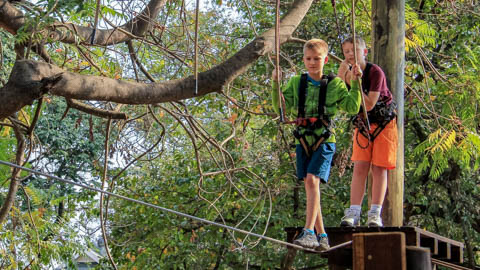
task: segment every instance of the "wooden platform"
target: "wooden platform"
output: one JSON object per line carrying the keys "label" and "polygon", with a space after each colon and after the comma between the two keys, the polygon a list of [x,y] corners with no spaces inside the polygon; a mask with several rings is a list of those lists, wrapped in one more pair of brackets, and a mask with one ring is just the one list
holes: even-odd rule
{"label": "wooden platform", "polygon": [[[416,227],[357,227],[353,228],[349,227],[327,227],[326,229],[329,239],[330,245],[334,246],[348,241],[353,240],[353,234],[364,233],[364,234],[381,232],[385,233],[400,232],[405,234],[405,243],[406,247],[428,248],[432,258],[455,264],[463,264],[463,252],[464,244],[460,242],[432,233]],[[346,267],[352,266],[352,246],[347,248],[343,248],[321,256],[328,257],[329,263],[336,264],[341,264]],[[288,227],[284,229],[287,233],[287,241],[292,242],[301,231],[303,227]]]}

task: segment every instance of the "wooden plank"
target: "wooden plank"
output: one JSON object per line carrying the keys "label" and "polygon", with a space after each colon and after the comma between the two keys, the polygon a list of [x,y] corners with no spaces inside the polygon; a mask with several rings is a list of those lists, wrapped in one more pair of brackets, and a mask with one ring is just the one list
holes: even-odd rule
{"label": "wooden plank", "polygon": [[287,235],[287,242],[292,243],[295,238],[301,230],[303,228],[299,227],[287,227],[283,229],[286,231]]}
{"label": "wooden plank", "polygon": [[451,256],[452,262],[463,264],[463,248],[456,246],[452,246],[451,248],[451,252],[452,258]]}
{"label": "wooden plank", "polygon": [[387,233],[382,232],[378,233],[357,233],[353,234],[353,270],[382,270],[386,269],[393,270],[406,270],[406,259],[405,238],[405,234],[401,232],[391,232]]}
{"label": "wooden plank", "polygon": [[328,253],[328,261],[329,269],[331,270],[335,270],[352,269],[352,257],[353,257],[351,248],[346,248],[344,249],[338,249]]}
{"label": "wooden plank", "polygon": [[415,231],[419,232],[421,235],[431,237],[431,238],[435,238],[441,241],[449,243],[455,246],[457,246],[463,248],[464,246],[465,245],[461,242],[450,239],[439,235],[422,229],[415,227]]}
{"label": "wooden plank", "polygon": [[[462,243],[413,226],[395,227],[383,227],[379,228],[367,227],[327,227],[325,228],[328,235],[331,246],[340,244],[352,240],[352,235],[356,233],[395,232],[404,232],[406,240],[406,245],[410,246],[425,247],[431,248],[431,257],[440,258],[440,252],[443,258],[448,258],[452,262],[460,264],[463,263],[463,250],[464,244]],[[302,227],[288,227],[284,229],[287,233],[287,241],[292,242],[296,235],[301,232]],[[450,247],[450,252],[446,245],[444,251],[439,250],[439,243],[449,243]],[[321,256],[327,257],[327,255],[325,254]]]}
{"label": "wooden plank", "polygon": [[451,260],[451,244],[449,243],[443,242],[439,242],[438,245],[439,250],[438,253],[438,258],[443,259]]}
{"label": "wooden plank", "polygon": [[422,247],[426,247],[430,248],[430,249],[432,256],[434,256],[438,255],[438,241],[436,238],[424,237],[421,236],[420,239],[420,246]]}
{"label": "wooden plank", "polygon": [[407,245],[406,250],[407,270],[432,270],[431,263],[430,248],[423,248],[415,246],[408,246]]}
{"label": "wooden plank", "polygon": [[365,264],[366,264],[365,260],[366,260],[365,256],[365,252],[370,252],[365,250],[365,241],[364,241],[366,234],[362,233],[358,233],[360,234],[354,234],[353,237],[353,265],[355,270],[365,270]]}
{"label": "wooden plank", "polygon": [[[461,270],[472,270],[472,268],[463,267],[463,266],[448,262],[447,262],[440,260],[432,258],[431,260],[434,267],[438,266],[436,265],[442,266],[442,270],[444,266],[445,267],[448,269]],[[435,270],[435,268],[433,269]],[[477,269],[476,267],[475,269]]]}
{"label": "wooden plank", "polygon": [[420,246],[419,238],[419,234],[417,232],[413,231],[406,231],[400,230],[405,233],[406,243],[407,246]]}

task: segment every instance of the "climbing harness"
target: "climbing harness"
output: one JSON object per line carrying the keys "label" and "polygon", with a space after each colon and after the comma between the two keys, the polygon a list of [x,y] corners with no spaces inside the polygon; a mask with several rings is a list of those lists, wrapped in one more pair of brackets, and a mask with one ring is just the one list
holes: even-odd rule
{"label": "climbing harness", "polygon": [[69,184],[93,191],[128,201],[140,204],[157,209],[177,215],[202,222],[203,223],[215,226],[249,235],[272,242],[288,247],[315,253],[326,253],[333,250],[353,244],[352,241],[345,242],[338,245],[334,246],[327,250],[323,251],[317,251],[313,249],[305,248],[301,246],[262,235],[254,233],[244,230],[208,220],[163,207],[117,194],[86,185],[78,183],[49,174],[39,171],[8,162],[0,160],[0,164],[19,169],[35,174],[44,176],[53,180]]}
{"label": "climbing harness", "polygon": [[[392,100],[388,105],[385,101],[381,100],[376,103],[374,108],[367,113],[369,123],[373,124],[377,124],[377,126],[371,134],[369,128],[367,128],[366,123],[364,116],[364,111],[362,107],[360,112],[352,118],[352,123],[358,130],[356,140],[358,145],[363,149],[367,148],[370,142],[373,142],[380,133],[388,124],[391,120],[395,119],[396,115],[396,103]],[[363,74],[364,80],[362,80],[362,84],[363,92],[368,95],[370,87],[370,80],[368,80],[368,77],[373,64],[367,62],[366,67]],[[366,146],[361,145],[358,140],[358,136],[359,134],[363,135],[368,141]]]}
{"label": "climbing harness", "polygon": [[363,120],[361,115],[357,115],[353,117],[352,121],[353,125],[357,128],[359,133],[361,134],[372,143],[379,134],[388,124],[391,121],[396,118],[396,104],[392,101],[389,105],[384,102],[379,102],[375,105],[374,109],[368,112],[368,116],[372,124],[377,124],[377,126],[371,134],[365,125],[365,121]]}
{"label": "climbing harness", "polygon": [[[317,117],[312,117],[306,118],[305,111],[305,106],[307,93],[308,79],[308,74],[302,74],[300,78],[300,82],[298,90],[298,111],[296,120],[294,121],[297,127],[293,133],[295,138],[298,139],[306,153],[310,157],[324,141],[329,138],[331,134],[330,128],[330,119],[325,113],[325,106],[328,83],[336,77],[333,73],[327,76],[323,76],[320,82],[320,86],[318,102]],[[306,136],[314,136],[314,142],[310,145],[306,140]],[[315,130],[324,127],[324,132],[320,135],[315,134]]]}

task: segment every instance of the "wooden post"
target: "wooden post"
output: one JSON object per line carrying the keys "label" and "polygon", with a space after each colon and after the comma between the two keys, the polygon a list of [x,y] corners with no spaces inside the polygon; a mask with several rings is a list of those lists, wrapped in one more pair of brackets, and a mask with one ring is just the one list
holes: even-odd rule
{"label": "wooden post", "polygon": [[385,72],[389,88],[392,92],[395,100],[398,106],[397,111],[398,143],[397,164],[395,170],[390,170],[388,174],[388,189],[386,198],[383,207],[383,220],[385,226],[402,226],[403,222],[403,216],[404,152],[404,86],[405,24],[405,0],[372,0],[372,56],[373,62],[379,65]]}
{"label": "wooden post", "polygon": [[406,270],[406,255],[405,234],[401,232],[392,232],[388,233],[382,232],[377,233],[359,233],[353,234],[353,270],[382,270],[386,269],[393,270]]}
{"label": "wooden post", "polygon": [[283,259],[281,263],[281,270],[289,270],[293,269],[292,266],[297,253],[297,250],[293,248],[289,247],[287,249],[287,253]]}
{"label": "wooden post", "polygon": [[410,246],[406,247],[407,269],[410,270],[432,270],[431,263],[430,249],[426,248]]}

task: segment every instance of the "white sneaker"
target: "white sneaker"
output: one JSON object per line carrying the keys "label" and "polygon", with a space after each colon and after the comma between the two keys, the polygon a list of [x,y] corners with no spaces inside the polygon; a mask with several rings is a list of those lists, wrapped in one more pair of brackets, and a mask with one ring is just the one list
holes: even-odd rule
{"label": "white sneaker", "polygon": [[380,213],[373,212],[369,212],[368,215],[367,225],[371,227],[383,227],[382,218],[380,217]]}
{"label": "white sneaker", "polygon": [[360,213],[357,211],[350,209],[352,208],[348,208],[344,210],[345,216],[342,218],[340,226],[347,227],[352,227],[359,226],[360,224]]}

